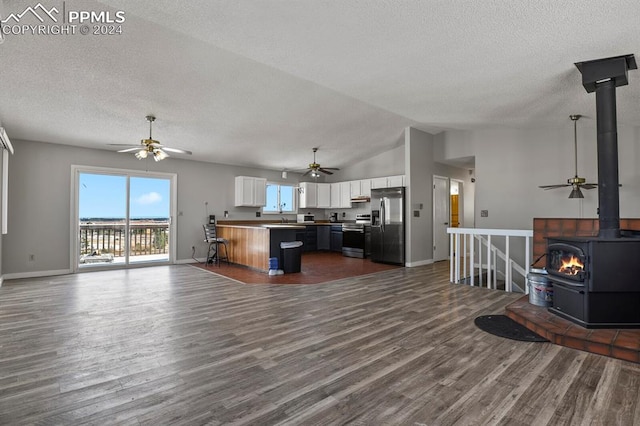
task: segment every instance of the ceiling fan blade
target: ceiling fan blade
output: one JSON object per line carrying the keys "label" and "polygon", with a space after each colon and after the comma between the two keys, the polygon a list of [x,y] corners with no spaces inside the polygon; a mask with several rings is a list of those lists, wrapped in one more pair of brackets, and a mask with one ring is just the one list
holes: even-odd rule
{"label": "ceiling fan blade", "polygon": [[129,143],[128,144],[112,143],[107,145],[112,146],[121,146],[132,147],[137,146],[137,145]]}
{"label": "ceiling fan blade", "polygon": [[142,146],[133,147],[120,150],[116,151],[120,153],[125,153],[130,152],[142,150],[146,149],[146,147],[141,145]]}
{"label": "ceiling fan blade", "polygon": [[184,154],[191,155],[192,153],[191,151],[179,149],[177,148],[164,147],[164,145],[162,148],[163,150],[168,152]]}
{"label": "ceiling fan blade", "polygon": [[551,189],[553,189],[565,187],[569,187],[573,185],[567,184],[559,184],[557,185],[548,185],[540,186],[538,187],[546,190]]}
{"label": "ceiling fan blade", "polygon": [[310,169],[306,171],[302,176],[306,176],[312,172],[312,169]]}
{"label": "ceiling fan blade", "polygon": [[597,188],[598,185],[593,183],[587,183],[580,185],[581,188],[586,189],[592,189]]}
{"label": "ceiling fan blade", "polygon": [[326,174],[331,175],[334,173],[325,168],[318,168],[318,172],[319,171]]}

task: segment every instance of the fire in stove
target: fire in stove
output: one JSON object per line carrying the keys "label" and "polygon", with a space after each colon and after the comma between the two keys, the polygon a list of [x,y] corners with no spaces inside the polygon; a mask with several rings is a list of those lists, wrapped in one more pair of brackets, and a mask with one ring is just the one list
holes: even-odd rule
{"label": "fire in stove", "polygon": [[562,264],[557,272],[563,273],[569,275],[577,275],[584,270],[584,265],[578,257],[571,255],[570,259],[561,259]]}

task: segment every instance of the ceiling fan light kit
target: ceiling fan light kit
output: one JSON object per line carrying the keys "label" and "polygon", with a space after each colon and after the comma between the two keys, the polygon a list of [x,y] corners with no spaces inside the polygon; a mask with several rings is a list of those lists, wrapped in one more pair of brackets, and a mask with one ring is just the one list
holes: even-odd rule
{"label": "ceiling fan light kit", "polygon": [[[160,161],[169,157],[169,155],[166,151],[189,155],[193,154],[189,151],[175,148],[171,148],[161,145],[160,142],[152,138],[152,123],[155,121],[156,117],[152,115],[147,115],[146,119],[149,123],[149,138],[141,140],[140,145],[130,146],[127,148],[116,151],[122,153],[135,152],[135,157],[140,160],[148,158],[150,154],[156,162]],[[123,144],[110,144],[117,146]]]}
{"label": "ceiling fan light kit", "polygon": [[311,150],[313,150],[313,162],[308,165],[308,170],[302,175],[304,176],[309,175],[314,178],[320,177],[322,172],[323,173],[328,175],[332,175],[334,173],[330,170],[339,170],[339,168],[326,167],[322,167],[321,165],[316,162],[316,153],[318,150],[317,146]]}
{"label": "ceiling fan light kit", "polygon": [[539,187],[546,190],[567,187],[571,187],[572,190],[568,198],[573,199],[575,198],[580,199],[585,198],[580,188],[585,189],[593,189],[597,187],[597,184],[593,183],[586,183],[586,178],[579,177],[577,163],[578,165],[577,146],[577,122],[582,116],[578,114],[574,114],[569,117],[574,123],[574,165],[575,174],[573,178],[569,178],[566,184],[552,185],[544,185]]}

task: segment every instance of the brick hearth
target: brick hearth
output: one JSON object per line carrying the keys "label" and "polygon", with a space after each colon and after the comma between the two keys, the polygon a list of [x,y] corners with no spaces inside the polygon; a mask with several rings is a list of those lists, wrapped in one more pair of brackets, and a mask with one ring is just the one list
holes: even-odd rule
{"label": "brick hearth", "polygon": [[550,313],[546,308],[533,305],[528,302],[528,296],[524,296],[506,307],[506,315],[515,321],[532,331],[550,340],[552,343],[571,348],[633,362],[640,363],[640,329],[587,329]]}

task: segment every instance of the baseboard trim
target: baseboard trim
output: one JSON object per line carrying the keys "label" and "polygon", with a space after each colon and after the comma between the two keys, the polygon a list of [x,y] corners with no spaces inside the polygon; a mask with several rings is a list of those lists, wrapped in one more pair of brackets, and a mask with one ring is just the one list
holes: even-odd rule
{"label": "baseboard trim", "polygon": [[407,267],[415,267],[420,266],[429,265],[434,263],[433,259],[426,259],[428,260],[424,260],[413,262],[406,262],[405,265]]}
{"label": "baseboard trim", "polygon": [[176,259],[175,264],[192,264],[198,262],[203,263],[205,262],[205,258],[191,258],[187,259],[183,259],[177,260]]}
{"label": "baseboard trim", "polygon": [[64,269],[62,270],[36,271],[25,272],[17,273],[9,273],[4,275],[3,278],[7,280],[12,279],[35,278],[47,276],[51,276],[71,274],[72,273],[71,269]]}

